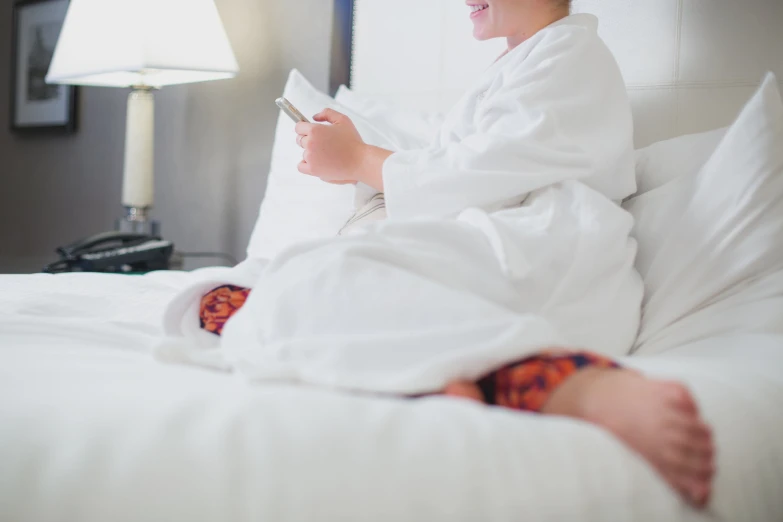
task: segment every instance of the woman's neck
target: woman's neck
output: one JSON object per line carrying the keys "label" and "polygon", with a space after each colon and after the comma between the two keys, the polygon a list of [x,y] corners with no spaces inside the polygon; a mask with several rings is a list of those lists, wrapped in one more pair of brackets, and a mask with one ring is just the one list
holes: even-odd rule
{"label": "woman's neck", "polygon": [[570,15],[569,9],[565,9],[561,9],[549,11],[544,11],[538,10],[534,12],[524,13],[520,18],[524,21],[519,28],[514,34],[507,37],[508,50],[506,52],[510,51],[546,27]]}

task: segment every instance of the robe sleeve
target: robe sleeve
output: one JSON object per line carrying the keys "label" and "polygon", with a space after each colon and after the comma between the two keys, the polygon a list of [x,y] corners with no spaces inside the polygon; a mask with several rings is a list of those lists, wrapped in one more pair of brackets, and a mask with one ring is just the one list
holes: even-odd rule
{"label": "robe sleeve", "polygon": [[402,219],[422,216],[447,218],[471,207],[493,210],[515,201],[521,202],[532,191],[565,180],[585,178],[593,172],[592,158],[568,126],[584,127],[584,121],[570,121],[584,116],[579,107],[603,101],[591,99],[593,92],[580,90],[578,71],[584,71],[582,47],[588,37],[585,31],[572,29],[552,33],[540,42],[522,59],[510,56],[487,92],[483,102],[478,102],[473,121],[467,123],[472,133],[463,137],[442,136],[428,148],[394,153],[384,162],[383,177],[389,218]]}

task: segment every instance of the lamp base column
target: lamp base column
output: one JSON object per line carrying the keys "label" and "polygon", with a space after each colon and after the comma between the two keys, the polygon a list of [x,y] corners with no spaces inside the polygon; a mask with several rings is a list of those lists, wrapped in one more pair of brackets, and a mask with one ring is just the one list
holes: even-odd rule
{"label": "lamp base column", "polygon": [[155,237],[160,237],[160,222],[158,221],[149,219],[149,207],[125,207],[126,211],[126,215],[116,221],[116,231],[132,233],[144,234]]}

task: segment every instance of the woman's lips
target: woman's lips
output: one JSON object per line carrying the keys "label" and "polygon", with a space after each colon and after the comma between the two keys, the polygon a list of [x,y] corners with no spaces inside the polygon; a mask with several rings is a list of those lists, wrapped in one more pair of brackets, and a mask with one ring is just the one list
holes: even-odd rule
{"label": "woman's lips", "polygon": [[474,4],[469,6],[472,10],[470,17],[474,19],[481,16],[488,10],[489,6],[485,4]]}

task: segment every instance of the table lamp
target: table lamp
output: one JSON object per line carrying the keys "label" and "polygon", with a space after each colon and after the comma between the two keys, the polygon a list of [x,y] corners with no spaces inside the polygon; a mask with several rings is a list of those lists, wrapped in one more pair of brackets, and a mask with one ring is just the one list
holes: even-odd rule
{"label": "table lamp", "polygon": [[149,219],[149,211],[153,204],[153,188],[154,90],[169,85],[232,78],[238,71],[238,65],[213,0],[71,0],[46,79],[48,83],[95,86],[126,87],[131,89],[127,103],[127,112],[122,201],[127,213],[118,222],[117,226],[120,231],[159,235],[159,224]]}

